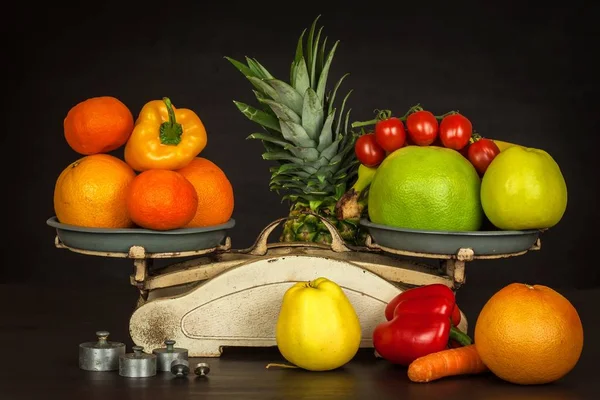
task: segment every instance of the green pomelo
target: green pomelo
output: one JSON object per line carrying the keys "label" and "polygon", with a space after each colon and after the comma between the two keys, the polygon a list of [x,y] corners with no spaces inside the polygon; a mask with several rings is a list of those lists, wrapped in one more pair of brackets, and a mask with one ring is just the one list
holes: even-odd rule
{"label": "green pomelo", "polygon": [[482,206],[490,222],[500,229],[511,230],[543,229],[555,226],[562,218],[566,210],[568,198],[566,182],[558,165],[550,155],[543,150],[530,148],[510,147],[496,156],[486,171],[482,181],[481,192]]}
{"label": "green pomelo", "polygon": [[480,179],[473,165],[457,151],[435,146],[406,146],[392,153],[379,166],[369,189],[368,212],[370,220],[374,223],[408,229],[443,231],[474,231],[480,229],[484,216],[480,200]]}

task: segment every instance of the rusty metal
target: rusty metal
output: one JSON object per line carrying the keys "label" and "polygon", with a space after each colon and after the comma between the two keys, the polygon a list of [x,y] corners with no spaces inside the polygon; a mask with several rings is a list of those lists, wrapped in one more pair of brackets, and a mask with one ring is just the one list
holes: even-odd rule
{"label": "rusty metal", "polygon": [[157,371],[171,371],[172,367],[172,363],[175,361],[187,361],[188,357],[188,350],[183,348],[177,348],[173,346],[177,343],[173,340],[164,340],[165,347],[159,348],[154,349],[152,353],[157,356]]}
{"label": "rusty metal", "polygon": [[98,339],[96,342],[87,342],[79,344],[79,367],[84,370],[91,371],[113,371],[118,370],[119,364],[119,356],[125,353],[125,343],[108,341],[109,331],[97,331],[96,335]]}
{"label": "rusty metal", "polygon": [[144,348],[140,346],[132,346],[133,353],[122,354],[119,358],[119,375],[124,377],[135,378],[150,377],[156,375],[157,371],[157,357],[153,354],[147,354],[143,352]]}

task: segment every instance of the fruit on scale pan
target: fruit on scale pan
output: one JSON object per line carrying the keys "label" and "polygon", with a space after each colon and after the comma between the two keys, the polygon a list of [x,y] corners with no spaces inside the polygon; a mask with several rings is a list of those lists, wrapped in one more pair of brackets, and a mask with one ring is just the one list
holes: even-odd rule
{"label": "fruit on scale pan", "polygon": [[480,199],[480,180],[473,165],[455,150],[434,146],[406,146],[388,155],[377,169],[370,186],[368,197],[368,214],[371,221],[375,223],[412,229],[447,231],[476,231],[482,226],[483,214]]}
{"label": "fruit on scale pan", "polygon": [[[233,187],[222,169],[209,160],[198,156],[207,144],[206,132],[200,118],[190,109],[176,109],[168,97],[147,102],[142,108],[135,123],[127,106],[117,98],[104,96],[86,99],[71,108],[64,120],[64,133],[67,143],[74,151],[86,155],[65,168],[56,181],[54,195],[54,206],[56,217],[61,223],[92,228],[142,228],[160,230],[202,227],[223,224],[231,218],[234,206]],[[106,153],[125,145],[125,161]]]}

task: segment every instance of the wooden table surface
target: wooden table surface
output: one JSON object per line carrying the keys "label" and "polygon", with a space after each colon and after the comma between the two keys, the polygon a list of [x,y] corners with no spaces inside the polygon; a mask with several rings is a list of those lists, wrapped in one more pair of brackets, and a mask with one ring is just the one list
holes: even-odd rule
{"label": "wooden table surface", "polygon": [[[77,364],[79,343],[94,340],[96,330],[107,330],[111,332],[110,340],[125,342],[130,353],[132,344],[128,334],[128,321],[137,297],[135,289],[124,284],[97,287],[91,279],[76,286],[28,285],[0,285],[2,362],[0,377],[0,400],[48,399],[115,400],[125,399],[172,400],[184,398],[213,399],[352,399],[371,398],[375,400],[394,399],[530,399],[543,400],[594,399],[600,392],[600,380],[597,376],[599,351],[600,315],[596,310],[600,302],[600,289],[562,291],[578,309],[584,324],[586,339],[583,355],[575,369],[561,381],[545,386],[523,387],[506,383],[490,375],[446,379],[430,384],[415,384],[408,381],[405,369],[374,358],[371,350],[361,350],[354,360],[342,369],[323,373],[313,373],[296,369],[264,368],[269,363],[283,361],[276,349],[226,349],[220,359],[190,359],[190,365],[200,361],[208,362],[211,370],[206,378],[197,377],[192,373],[184,378],[175,378],[169,373],[161,373],[153,378],[131,379],[120,377],[117,372],[92,373],[80,370]],[[478,312],[491,292],[466,285],[458,294],[460,306],[471,321],[470,332]]]}

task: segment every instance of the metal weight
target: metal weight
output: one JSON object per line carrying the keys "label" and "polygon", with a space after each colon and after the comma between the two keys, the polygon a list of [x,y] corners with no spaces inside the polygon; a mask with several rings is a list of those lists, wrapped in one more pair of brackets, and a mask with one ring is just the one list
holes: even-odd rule
{"label": "metal weight", "polygon": [[87,342],[79,344],[79,368],[89,371],[114,371],[119,369],[119,357],[125,353],[125,343],[107,341],[107,339],[110,333],[107,331],[97,331],[96,335],[98,339],[96,342]]}
{"label": "metal weight", "polygon": [[119,375],[132,378],[139,377],[148,377],[155,376],[157,372],[157,359],[156,355],[143,353],[143,347],[139,346],[132,346],[133,353],[124,354],[119,357]]}
{"label": "metal weight", "polygon": [[210,368],[209,364],[200,362],[202,363],[197,363],[194,371],[196,375],[201,376],[205,376],[210,372]]}
{"label": "metal weight", "polygon": [[171,364],[171,365],[170,369],[171,373],[177,377],[184,377],[188,375],[189,371],[189,363],[187,360],[179,359],[175,359]]}
{"label": "metal weight", "polygon": [[153,352],[157,357],[157,371],[171,371],[171,368],[173,361],[178,360],[188,361],[188,350],[183,348],[177,348],[173,346],[177,343],[173,340],[165,340],[166,347],[154,349]]}

